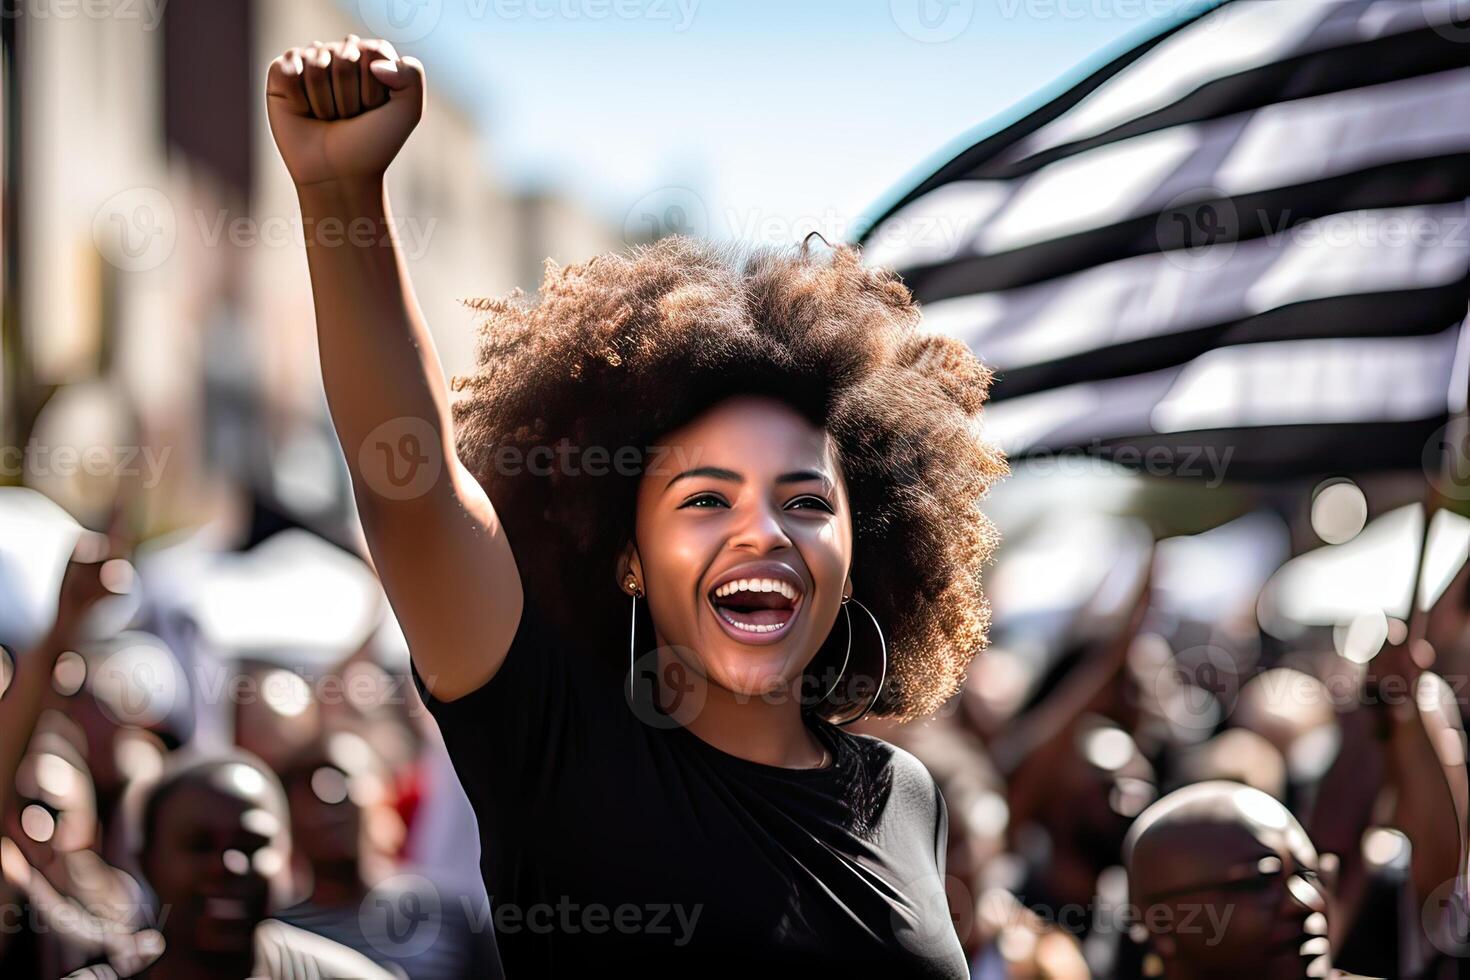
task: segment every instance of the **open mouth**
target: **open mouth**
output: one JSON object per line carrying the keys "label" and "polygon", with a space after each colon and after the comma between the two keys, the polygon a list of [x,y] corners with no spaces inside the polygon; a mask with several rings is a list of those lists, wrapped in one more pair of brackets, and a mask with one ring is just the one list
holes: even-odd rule
{"label": "open mouth", "polygon": [[784,632],[795,618],[802,596],[799,586],[789,574],[764,575],[754,574],[748,577],[732,577],[710,590],[709,601],[721,623],[738,639],[747,641],[770,640]]}

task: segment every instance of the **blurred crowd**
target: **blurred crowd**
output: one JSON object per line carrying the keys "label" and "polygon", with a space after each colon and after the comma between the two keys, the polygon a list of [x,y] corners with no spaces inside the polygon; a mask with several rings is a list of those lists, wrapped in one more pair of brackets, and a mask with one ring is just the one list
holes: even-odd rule
{"label": "blurred crowd", "polygon": [[[1055,510],[1009,537],[991,577],[992,647],[974,663],[964,691],[936,717],[902,726],[866,719],[856,729],[901,744],[929,766],[948,805],[948,910],[978,978],[1455,977],[1466,949],[1464,871],[1467,806],[1462,683],[1470,671],[1470,519],[1415,503],[1373,514],[1352,483],[1317,489],[1317,541],[1303,549],[1277,512],[1255,509],[1201,533],[1163,537],[1135,518]],[[7,977],[492,977],[500,974],[472,815],[408,673],[407,652],[372,573],[350,541],[334,541],[257,502],[245,521],[136,541],[124,503],[101,529],[87,530],[39,492],[0,488],[0,870],[0,975]]]}
{"label": "blurred crowd", "polygon": [[104,532],[83,529],[47,499],[27,489],[0,490],[0,612],[6,655],[0,675],[0,807],[3,811],[0,975],[8,977],[114,976],[477,977],[499,975],[472,814],[407,674],[406,652],[368,566],[341,546],[263,510],[249,516],[233,542],[216,527],[140,544],[130,540],[121,508]]}
{"label": "blurred crowd", "polygon": [[1287,521],[1268,507],[1200,533],[1157,540],[1137,521],[1052,513],[1038,533],[1006,550],[993,577],[995,644],[975,665],[955,710],[929,724],[875,731],[925,759],[950,804],[949,902],[976,977],[1458,977],[1465,945],[1464,861],[1467,793],[1462,689],[1470,647],[1470,519],[1412,502],[1366,520],[1366,500],[1350,481],[1329,481],[1316,492],[1314,547],[1294,549]]}

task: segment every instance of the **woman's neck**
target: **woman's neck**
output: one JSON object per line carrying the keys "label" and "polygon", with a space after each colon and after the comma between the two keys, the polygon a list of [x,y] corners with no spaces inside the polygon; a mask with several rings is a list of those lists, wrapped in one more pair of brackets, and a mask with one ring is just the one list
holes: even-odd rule
{"label": "woman's neck", "polygon": [[828,756],[825,745],[807,726],[803,719],[799,700],[793,696],[774,698],[737,694],[710,682],[696,671],[686,668],[680,671],[671,670],[675,656],[666,645],[660,645],[658,677],[682,676],[689,680],[676,692],[660,685],[661,708],[699,738],[726,753],[752,762],[783,768],[808,769],[823,766]]}

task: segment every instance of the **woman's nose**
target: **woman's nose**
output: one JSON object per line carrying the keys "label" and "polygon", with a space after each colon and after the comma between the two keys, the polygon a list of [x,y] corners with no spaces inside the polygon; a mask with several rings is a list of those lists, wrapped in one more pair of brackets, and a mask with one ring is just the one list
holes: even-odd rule
{"label": "woman's nose", "polygon": [[730,539],[730,547],[746,547],[762,553],[791,545],[790,539],[781,520],[780,512],[768,504],[754,504],[737,511],[737,522]]}

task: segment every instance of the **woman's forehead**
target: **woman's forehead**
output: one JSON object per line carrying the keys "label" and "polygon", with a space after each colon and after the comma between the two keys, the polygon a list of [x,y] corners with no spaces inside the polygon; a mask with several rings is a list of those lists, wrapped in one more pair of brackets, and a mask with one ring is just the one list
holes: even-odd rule
{"label": "woman's forehead", "polygon": [[651,455],[651,468],[671,477],[690,468],[717,467],[744,473],[779,472],[804,468],[825,469],[832,478],[838,475],[832,471],[836,461],[831,438],[826,430],[786,403],[766,396],[738,396],[719,403],[661,439]]}

